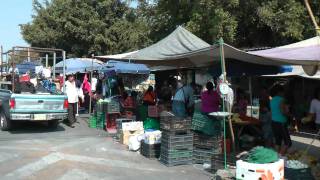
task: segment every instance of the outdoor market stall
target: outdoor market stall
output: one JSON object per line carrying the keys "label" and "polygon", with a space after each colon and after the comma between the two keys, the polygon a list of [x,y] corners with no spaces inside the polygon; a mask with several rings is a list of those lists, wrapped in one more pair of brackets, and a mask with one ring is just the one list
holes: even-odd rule
{"label": "outdoor market stall", "polygon": [[[97,106],[97,114],[102,117],[106,117],[105,125],[106,129],[109,133],[117,133],[116,129],[117,119],[121,120],[124,119],[132,121],[136,121],[137,108],[139,104],[139,100],[136,95],[142,90],[135,88],[139,85],[148,79],[150,71],[145,65],[140,64],[130,63],[115,61],[108,61],[104,66],[100,67],[98,71],[100,79],[102,86],[102,93],[103,99],[99,100]],[[97,121],[101,122],[101,120],[98,117]]]}
{"label": "outdoor market stall", "polygon": [[[221,65],[222,81],[225,86],[227,78],[226,64],[230,61],[235,60],[243,63],[258,64],[270,67],[286,65],[302,65],[308,74],[315,74],[313,72],[318,68],[320,60],[320,49],[319,43],[311,47],[306,46],[304,47],[298,47],[305,50],[310,49],[312,50],[312,57],[308,56],[297,56],[293,55],[289,57],[283,56],[270,56],[262,53],[254,52],[245,52],[224,43],[222,39],[217,43],[213,45],[209,45],[186,30],[179,26],[175,31],[165,38],[157,43],[140,50],[123,54],[108,56],[101,56],[98,58],[108,59],[111,57],[126,61],[132,61],[146,64],[153,70],[173,69],[190,68],[196,68],[205,67],[220,61]],[[225,138],[226,134],[224,134],[224,166],[226,169],[226,140]],[[225,132],[225,123],[228,118],[222,118],[223,127]],[[283,173],[277,174],[278,179],[283,178]],[[298,48],[286,49],[286,50],[293,51]],[[228,120],[230,127],[232,127],[232,121]],[[222,111],[228,109],[224,107]]]}

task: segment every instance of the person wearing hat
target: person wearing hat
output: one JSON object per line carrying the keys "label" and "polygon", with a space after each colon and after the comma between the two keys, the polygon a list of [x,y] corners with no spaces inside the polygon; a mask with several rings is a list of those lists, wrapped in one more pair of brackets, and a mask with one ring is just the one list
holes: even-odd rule
{"label": "person wearing hat", "polygon": [[74,125],[73,125],[76,121],[77,108],[79,99],[80,97],[83,103],[84,99],[83,93],[81,93],[77,87],[74,75],[72,74],[68,76],[68,80],[65,83],[65,92],[68,98],[68,125],[73,128],[74,128]]}

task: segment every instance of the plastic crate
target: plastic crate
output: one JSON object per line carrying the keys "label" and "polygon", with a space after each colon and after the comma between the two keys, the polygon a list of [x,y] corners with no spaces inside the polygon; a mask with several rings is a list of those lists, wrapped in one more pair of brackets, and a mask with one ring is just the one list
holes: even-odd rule
{"label": "plastic crate", "polygon": [[106,114],[104,113],[98,112],[97,115],[96,127],[99,128],[104,128]]}
{"label": "plastic crate", "polygon": [[192,159],[193,150],[179,150],[167,149],[161,145],[161,156],[167,157],[170,158],[178,158],[191,157]]}
{"label": "plastic crate", "polygon": [[160,129],[163,131],[175,132],[180,131],[184,131],[191,130],[191,119],[187,118],[181,118],[174,116],[160,116]]}
{"label": "plastic crate", "polygon": [[107,106],[107,112],[110,113],[120,113],[120,103],[116,101],[112,101],[108,103]]}
{"label": "plastic crate", "polygon": [[192,150],[193,148],[193,135],[191,134],[178,135],[172,136],[162,132],[161,143],[163,147],[163,148],[170,149],[187,149]]}
{"label": "plastic crate", "polygon": [[167,156],[161,153],[160,158],[160,162],[169,167],[174,166],[181,165],[185,165],[192,164],[192,154],[190,155],[178,157],[173,157]]}
{"label": "plastic crate", "polygon": [[192,150],[193,148],[193,143],[192,141],[186,142],[180,141],[182,142],[171,142],[165,141],[162,139],[161,138],[161,143],[164,148],[169,149],[173,149],[177,150],[184,149]]}
{"label": "plastic crate", "polygon": [[152,144],[152,145],[144,143],[144,141],[141,141],[141,144],[140,153],[144,156],[151,159],[157,158],[157,160],[160,156],[160,150],[161,144]]}
{"label": "plastic crate", "polygon": [[221,147],[222,140],[222,136],[209,136],[201,133],[195,132],[194,133],[194,146],[199,148],[206,149],[213,149]]}
{"label": "plastic crate", "polygon": [[100,102],[98,102],[96,106],[96,111],[102,113],[100,112],[104,112],[104,103]]}
{"label": "plastic crate", "polygon": [[284,171],[284,173],[285,179],[292,180],[313,180],[315,179],[312,174],[310,168],[298,169],[285,168]]}
{"label": "plastic crate", "polygon": [[96,117],[92,116],[89,118],[89,127],[92,128],[96,128],[97,126],[97,121]]}
{"label": "plastic crate", "polygon": [[216,120],[212,118],[210,118],[206,115],[204,115],[198,112],[195,112],[193,117],[192,120],[192,124],[191,126],[192,130],[197,131],[204,133],[208,135],[215,136],[221,136],[222,134],[222,129],[221,122],[223,121]]}
{"label": "plastic crate", "polygon": [[182,134],[178,134],[174,135],[166,133],[167,132],[162,132],[162,140],[163,140],[171,142],[179,142],[183,141],[181,142],[193,141],[193,134],[191,133]]}
{"label": "plastic crate", "polygon": [[206,149],[194,148],[193,151],[193,163],[199,163],[201,164],[206,163],[210,163],[213,156],[219,154],[221,154],[221,148],[219,149],[210,150]]}
{"label": "plastic crate", "polygon": [[[220,169],[224,169],[224,155],[223,153],[221,154],[217,154],[212,156],[211,163],[211,172],[214,173],[218,170]],[[226,161],[228,166],[234,166],[235,168],[236,164],[236,160],[237,160],[234,156],[228,155],[227,156]]]}

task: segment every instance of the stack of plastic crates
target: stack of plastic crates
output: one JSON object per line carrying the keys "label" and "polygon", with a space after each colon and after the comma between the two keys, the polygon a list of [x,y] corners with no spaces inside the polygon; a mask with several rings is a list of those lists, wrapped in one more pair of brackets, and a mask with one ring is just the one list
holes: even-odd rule
{"label": "stack of plastic crates", "polygon": [[100,129],[104,129],[106,114],[103,112],[97,112],[97,121],[96,125],[97,123],[96,127]]}
{"label": "stack of plastic crates", "polygon": [[141,144],[140,153],[144,156],[151,159],[158,159],[160,156],[160,150],[161,144],[147,144],[143,141],[141,141]]}
{"label": "stack of plastic crates", "polygon": [[160,130],[162,131],[161,146],[160,162],[161,162],[167,166],[174,166],[181,165],[192,164],[193,144],[193,135],[191,131],[191,119],[182,119],[171,115],[167,116],[162,115],[160,118]]}
{"label": "stack of plastic crates", "polygon": [[97,120],[96,116],[91,116],[89,119],[89,127],[92,128],[96,128],[97,126]]}
{"label": "stack of plastic crates", "polygon": [[210,136],[203,134],[199,132],[194,132],[194,140],[193,144],[194,148],[193,151],[193,163],[197,164],[210,163],[214,155],[220,155],[222,152],[222,145],[221,147],[222,140],[222,136]]}

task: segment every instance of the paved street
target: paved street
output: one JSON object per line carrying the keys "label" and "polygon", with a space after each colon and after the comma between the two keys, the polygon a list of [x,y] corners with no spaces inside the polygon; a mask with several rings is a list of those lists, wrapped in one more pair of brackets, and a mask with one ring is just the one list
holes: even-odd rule
{"label": "paved street", "polygon": [[156,160],[150,160],[137,153],[126,150],[126,147],[120,144],[107,135],[104,131],[88,128],[87,124],[84,120],[80,120],[80,123],[76,123],[76,128],[72,129],[63,124],[55,131],[49,130],[45,125],[32,123],[22,124],[13,131],[9,132],[0,132],[0,179],[44,179],[48,180],[55,179],[65,180],[78,179],[76,180],[88,179],[92,180],[99,179],[115,180],[126,179],[139,180],[144,179],[167,180],[172,179],[176,180],[181,179],[185,180],[189,179],[206,180],[210,179],[210,174],[202,170],[200,165],[192,165],[173,167],[169,168],[161,164]]}

